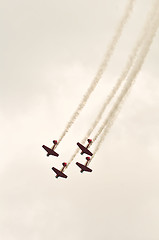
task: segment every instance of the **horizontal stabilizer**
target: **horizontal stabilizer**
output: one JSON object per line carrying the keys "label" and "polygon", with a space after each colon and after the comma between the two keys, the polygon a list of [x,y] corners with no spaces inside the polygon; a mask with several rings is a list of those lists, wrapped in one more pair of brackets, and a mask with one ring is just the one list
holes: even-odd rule
{"label": "horizontal stabilizer", "polygon": [[65,178],[67,178],[67,174],[66,176],[64,173],[57,169],[53,167],[52,166],[52,170],[57,174],[56,177],[56,178],[60,177]]}
{"label": "horizontal stabilizer", "polygon": [[60,155],[53,150],[44,145],[42,146],[48,154],[48,156],[51,155],[58,157]]}
{"label": "horizontal stabilizer", "polygon": [[92,172],[92,169],[91,169],[84,165],[78,162],[76,162],[76,165],[81,168],[82,173],[83,171]]}
{"label": "horizontal stabilizer", "polygon": [[91,156],[93,155],[88,149],[78,142],[78,144],[77,142],[78,147],[83,151],[81,152]]}

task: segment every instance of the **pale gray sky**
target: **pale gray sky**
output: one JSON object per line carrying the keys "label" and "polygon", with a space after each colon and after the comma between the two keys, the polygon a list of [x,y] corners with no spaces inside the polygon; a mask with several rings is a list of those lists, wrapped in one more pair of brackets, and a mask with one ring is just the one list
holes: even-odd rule
{"label": "pale gray sky", "polygon": [[105,96],[110,90],[120,74],[142,27],[148,11],[151,7],[153,1],[137,0],[134,9],[121,37],[106,72],[96,90],[73,127],[58,147],[57,150],[60,155],[58,159],[47,157],[41,146],[45,144],[51,146],[53,139],[58,139],[79,102],[96,73],[108,45],[125,8],[127,0],[104,0],[92,1],[88,0],[46,1],[40,0],[16,1],[6,0],[1,3],[0,17],[1,23],[0,92],[0,116],[1,136],[0,141],[1,157],[0,180],[0,239],[7,240],[19,240],[23,239],[36,240],[64,240],[108,239],[113,240],[159,240],[159,152],[158,148],[159,130],[159,85],[158,81],[159,73],[158,63],[159,59],[159,32],[157,33],[145,62],[127,99],[100,150],[93,160],[90,166],[94,171],[90,174],[85,173],[81,175],[75,163],[77,160],[84,163],[84,157],[79,155],[66,171],[68,179],[55,179],[51,167],[61,168],[62,161],[68,161],[76,148],[76,142],[82,139],[96,114]]}

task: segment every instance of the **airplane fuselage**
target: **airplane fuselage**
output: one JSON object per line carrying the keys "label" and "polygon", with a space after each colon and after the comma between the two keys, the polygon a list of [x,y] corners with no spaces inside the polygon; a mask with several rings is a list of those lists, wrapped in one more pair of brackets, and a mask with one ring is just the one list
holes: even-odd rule
{"label": "airplane fuselage", "polygon": [[85,165],[84,165],[78,162],[76,162],[76,165],[81,168],[81,171],[79,172],[83,173],[84,171],[88,172],[92,172],[92,169],[88,168],[87,166],[88,162],[87,161]]}
{"label": "airplane fuselage", "polygon": [[48,156],[52,155],[57,157],[60,155],[57,153],[52,149],[44,145],[42,147],[44,148],[47,153],[47,157]]}
{"label": "airplane fuselage", "polygon": [[67,166],[63,166],[61,170],[55,169],[57,168],[52,167],[52,169],[56,174],[56,176],[54,177],[59,178],[57,177],[67,178],[67,175],[63,173],[63,172],[66,167]]}
{"label": "airplane fuselage", "polygon": [[[77,144],[79,148],[80,148],[82,152],[81,153],[82,156],[84,153],[91,156],[94,155],[88,150],[88,146],[86,147],[85,147],[80,143],[78,142]],[[88,145],[90,146],[90,142]]]}

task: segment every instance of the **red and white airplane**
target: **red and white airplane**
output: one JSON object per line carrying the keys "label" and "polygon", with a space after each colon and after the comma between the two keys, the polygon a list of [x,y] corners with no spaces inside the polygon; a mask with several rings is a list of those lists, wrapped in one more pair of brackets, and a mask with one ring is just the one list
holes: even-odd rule
{"label": "red and white airplane", "polygon": [[55,148],[57,144],[57,140],[53,140],[53,142],[54,144],[52,148],[50,148],[44,145],[42,146],[45,150],[47,152],[47,156],[52,155],[57,157],[60,155],[54,151]]}
{"label": "red and white airplane", "polygon": [[85,171],[90,172],[92,172],[92,169],[88,168],[87,166],[90,160],[90,157],[86,157],[86,161],[87,160],[84,166],[83,164],[82,164],[78,162],[76,162],[76,165],[81,168],[81,172],[80,170],[81,173]]}
{"label": "red and white airplane", "polygon": [[88,143],[86,147],[85,147],[81,144],[79,142],[77,143],[78,147],[82,150],[81,155],[85,154],[84,153],[89,155],[92,156],[93,155],[88,149],[92,143],[92,140],[90,139],[86,140],[88,141]]}
{"label": "red and white airplane", "polygon": [[52,167],[52,169],[56,174],[56,176],[54,177],[59,178],[57,177],[67,178],[67,174],[66,176],[63,172],[67,165],[67,163],[63,162],[62,164],[63,166],[61,170],[55,169],[57,168]]}

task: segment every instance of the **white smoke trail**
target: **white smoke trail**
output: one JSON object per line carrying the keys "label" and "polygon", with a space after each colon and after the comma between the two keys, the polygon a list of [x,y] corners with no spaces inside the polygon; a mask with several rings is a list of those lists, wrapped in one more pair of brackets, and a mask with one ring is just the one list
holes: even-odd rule
{"label": "white smoke trail", "polygon": [[[154,16],[157,10],[159,3],[159,1],[157,0],[154,4],[150,13],[147,18],[146,22],[143,28],[142,32],[133,49],[131,54],[128,59],[128,61],[121,75],[117,81],[116,85],[114,87],[111,92],[106,99],[106,100],[101,109],[95,121],[92,125],[87,134],[84,140],[86,141],[86,140],[90,135],[93,131],[95,127],[96,127],[102,116],[106,108],[110,102],[112,100],[119,89],[121,85],[126,78],[136,58],[138,52],[147,34],[147,32],[149,28],[152,23],[153,16]],[[103,129],[104,123],[100,128],[95,136],[94,135],[93,142],[98,138],[98,137]]]}
{"label": "white smoke trail", "polygon": [[60,138],[59,139],[58,144],[60,143],[65,136],[68,131],[78,116],[81,110],[82,110],[91,94],[94,90],[102,76],[104,71],[106,68],[112,54],[118,41],[121,34],[124,26],[129,17],[132,10],[133,6],[135,0],[129,0],[128,4],[125,11],[124,15],[121,20],[110,44],[104,57],[104,59],[101,65],[100,66],[98,71],[93,81],[87,91],[83,97],[82,101],[81,101],[76,110],[73,114],[70,120],[67,124]]}
{"label": "white smoke trail", "polygon": [[68,162],[66,167],[68,167],[72,162],[80,150],[78,147],[72,156],[69,162]]}
{"label": "white smoke trail", "polygon": [[[153,4],[153,5],[152,9],[148,15],[148,16],[144,25],[142,32],[139,37],[133,49],[131,54],[128,59],[128,61],[121,75],[117,81],[116,85],[114,87],[111,92],[107,97],[97,117],[91,126],[86,135],[82,141],[82,144],[86,143],[85,142],[89,137],[99,122],[106,108],[110,102],[114,97],[116,93],[119,89],[123,81],[124,81],[128,74],[132,65],[136,58],[136,56],[147,34],[147,32],[151,23],[151,19],[152,19],[156,11],[158,4],[158,0]],[[99,130],[93,139],[93,142],[98,138],[102,131],[105,125],[104,124],[106,123],[104,123]],[[69,162],[69,164],[72,162],[80,150],[79,147],[72,156]]]}
{"label": "white smoke trail", "polygon": [[116,115],[116,114],[121,106],[122,103],[128,93],[128,92],[132,86],[133,82],[134,84],[135,79],[143,64],[146,56],[149,50],[154,37],[157,30],[159,26],[159,12],[158,12],[155,17],[151,27],[150,32],[140,53],[137,60],[136,59],[136,63],[134,66],[124,87],[115,104],[108,117],[104,123],[103,126],[105,126],[105,128],[99,141],[95,149],[94,154],[91,160],[93,159],[100,147],[110,129],[115,119]]}

